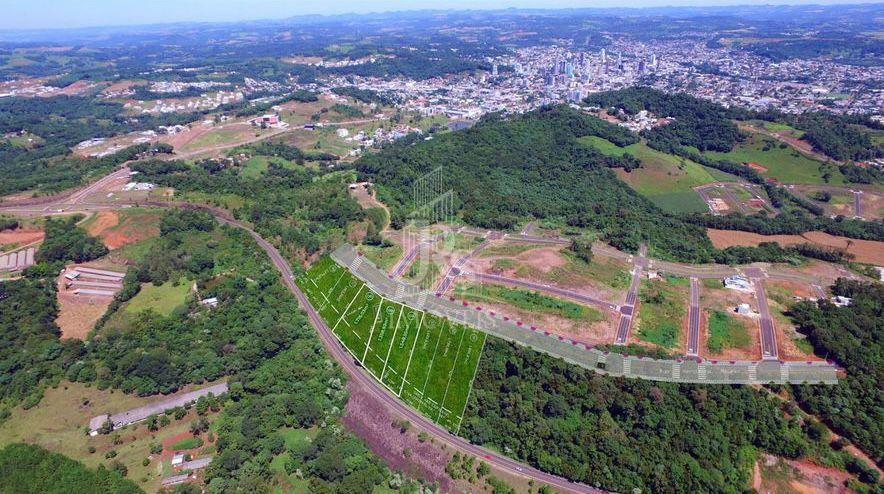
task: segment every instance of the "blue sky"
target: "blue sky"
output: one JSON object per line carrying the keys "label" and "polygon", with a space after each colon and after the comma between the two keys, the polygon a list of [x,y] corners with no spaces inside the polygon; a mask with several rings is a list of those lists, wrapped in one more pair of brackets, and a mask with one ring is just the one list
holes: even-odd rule
{"label": "blue sky", "polygon": [[[130,25],[187,21],[227,21],[282,18],[305,14],[331,14],[423,9],[488,9],[514,7],[564,8],[571,7],[633,7],[679,5],[708,5],[810,3],[806,1],[782,0],[634,0],[627,2],[620,0],[486,0],[482,1],[450,0],[441,2],[432,0],[334,0],[327,1],[281,0],[0,0],[0,29],[72,28],[76,27]],[[859,3],[863,0],[817,0],[812,3]]]}

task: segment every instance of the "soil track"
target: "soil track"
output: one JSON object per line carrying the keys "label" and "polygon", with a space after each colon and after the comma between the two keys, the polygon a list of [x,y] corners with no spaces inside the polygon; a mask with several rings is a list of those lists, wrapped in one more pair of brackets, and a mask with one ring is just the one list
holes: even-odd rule
{"label": "soil track", "polygon": [[865,240],[852,239],[834,236],[823,232],[809,232],[799,235],[763,235],[749,232],[711,229],[707,229],[707,234],[715,247],[721,249],[733,246],[756,246],[764,242],[777,242],[783,247],[808,243],[820,246],[844,250],[848,253],[854,255],[856,261],[869,264],[884,265],[884,242]]}

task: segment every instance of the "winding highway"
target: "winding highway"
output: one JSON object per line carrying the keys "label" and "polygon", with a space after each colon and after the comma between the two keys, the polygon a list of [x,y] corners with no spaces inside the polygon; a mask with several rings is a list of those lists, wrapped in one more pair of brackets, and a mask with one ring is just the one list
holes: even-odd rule
{"label": "winding highway", "polygon": [[[359,386],[370,396],[421,429],[434,436],[436,440],[460,452],[477,457],[499,470],[515,476],[533,480],[539,484],[546,484],[563,493],[576,494],[605,494],[609,492],[546,473],[482,447],[475,445],[464,439],[454,435],[404,404],[386,390],[372,377],[358,365],[340,344],[329,328],[309,302],[306,296],[294,282],[294,274],[289,264],[274,246],[249,227],[233,218],[227,211],[214,207],[177,202],[139,202],[143,205],[159,207],[179,207],[206,211],[213,215],[219,222],[246,231],[267,254],[275,268],[280,272],[283,283],[294,295],[307,315],[311,324],[316,330],[325,348],[347,373],[354,384]],[[101,187],[97,181],[79,192],[40,204],[41,208],[21,208],[17,206],[0,206],[0,211],[28,216],[38,216],[45,211],[55,211],[60,209],[66,212],[91,211],[112,207],[119,208],[122,204],[83,203],[81,199]],[[484,248],[484,244],[476,248],[471,255]],[[118,177],[121,169],[111,175]]]}

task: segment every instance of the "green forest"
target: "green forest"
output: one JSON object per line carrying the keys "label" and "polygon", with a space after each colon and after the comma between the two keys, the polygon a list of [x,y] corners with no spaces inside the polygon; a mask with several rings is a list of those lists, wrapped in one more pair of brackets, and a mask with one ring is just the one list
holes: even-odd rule
{"label": "green forest", "polygon": [[442,166],[445,186],[456,192],[458,209],[466,223],[486,228],[511,229],[531,218],[552,220],[571,227],[598,230],[604,240],[621,249],[634,253],[641,242],[647,242],[653,253],[661,257],[690,261],[709,261],[713,249],[703,230],[662,211],[617,178],[610,168],[631,169],[640,165],[633,157],[607,156],[578,142],[578,138],[590,135],[602,137],[621,146],[636,143],[636,137],[625,129],[565,107],[549,107],[520,116],[504,118],[487,118],[471,129],[442,135],[413,145],[405,143],[394,145],[376,154],[363,157],[356,165],[357,171],[366,178],[378,184],[379,198],[391,208],[394,226],[402,226],[413,209],[411,187],[416,179]]}
{"label": "green forest", "polygon": [[21,444],[12,444],[0,449],[0,494],[143,494],[143,490],[130,480],[124,478],[117,469],[100,466],[95,470],[88,469],[81,463],[59,454],[48,451],[38,446]]}
{"label": "green forest", "polygon": [[881,385],[884,379],[884,287],[879,283],[866,283],[841,279],[831,288],[834,294],[852,298],[852,303],[846,307],[837,307],[824,299],[818,303],[802,302],[794,305],[790,312],[800,332],[806,334],[817,355],[826,356],[845,368],[847,375],[843,383],[835,387],[794,386],[793,391],[799,403],[806,411],[820,417],[836,431],[857,444],[881,466],[884,461],[884,390]]}
{"label": "green forest", "polygon": [[[644,492],[667,493],[693,492],[740,493],[748,486],[753,463],[760,451],[788,458],[810,458],[842,469],[855,464],[850,455],[833,451],[824,439],[810,437],[796,417],[786,418],[781,409],[783,403],[766,393],[746,386],[711,386],[683,385],[603,376],[540,353],[496,339],[488,339],[461,432],[469,441],[501,451],[543,470],[576,481],[619,492],[629,492],[637,488]],[[867,492],[869,486],[856,485],[856,489]]]}
{"label": "green forest", "polygon": [[[175,187],[177,191],[204,193],[216,198],[235,198],[238,205],[230,208],[236,218],[250,222],[263,237],[273,241],[282,252],[300,263],[308,256],[343,242],[349,224],[367,219],[366,214],[348,194],[347,184],[352,180],[352,172],[330,172],[324,169],[319,171],[299,166],[291,170],[271,162],[267,171],[254,178],[244,177],[236,167],[226,167],[213,160],[199,162],[192,166],[178,161],[147,160],[133,164],[132,168],[142,173],[145,180],[161,185]],[[297,148],[276,144],[262,144],[253,148],[253,152],[299,159],[304,156]],[[228,204],[220,199],[215,199],[211,205],[224,207]]]}

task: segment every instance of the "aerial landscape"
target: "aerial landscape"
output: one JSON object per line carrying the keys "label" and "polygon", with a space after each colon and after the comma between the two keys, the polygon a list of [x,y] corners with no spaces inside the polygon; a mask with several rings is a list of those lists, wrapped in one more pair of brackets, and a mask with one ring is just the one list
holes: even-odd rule
{"label": "aerial landscape", "polygon": [[0,23],[0,493],[497,494],[604,493],[884,493],[884,3],[684,4],[648,0],[627,8],[608,3],[493,0],[447,5],[407,0],[322,5],[248,0],[138,2],[98,0],[79,5],[39,1],[12,6]]}

